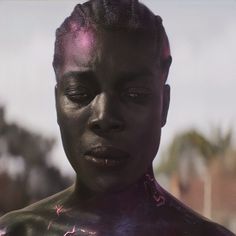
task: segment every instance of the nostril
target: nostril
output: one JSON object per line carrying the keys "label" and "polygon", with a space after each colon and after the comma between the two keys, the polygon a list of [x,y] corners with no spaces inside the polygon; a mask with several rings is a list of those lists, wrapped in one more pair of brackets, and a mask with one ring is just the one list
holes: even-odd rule
{"label": "nostril", "polygon": [[92,130],[101,130],[101,127],[98,122],[94,121],[89,124],[89,125]]}
{"label": "nostril", "polygon": [[118,131],[122,130],[122,123],[114,120],[101,120],[97,119],[95,120],[91,120],[93,121],[89,122],[89,128],[95,132],[105,132],[114,131]]}
{"label": "nostril", "polygon": [[121,124],[112,124],[114,125],[110,128],[115,131],[117,130],[120,130],[121,128]]}
{"label": "nostril", "polygon": [[92,128],[95,130],[100,130],[102,128],[98,125],[100,124],[93,124]]}

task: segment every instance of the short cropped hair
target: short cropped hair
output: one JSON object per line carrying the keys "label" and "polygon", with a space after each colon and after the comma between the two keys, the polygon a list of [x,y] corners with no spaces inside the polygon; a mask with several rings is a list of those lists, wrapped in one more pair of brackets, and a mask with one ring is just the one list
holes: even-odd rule
{"label": "short cropped hair", "polygon": [[169,69],[171,62],[169,43],[165,30],[162,24],[162,20],[160,16],[156,15],[152,12],[144,5],[137,0],[90,0],[84,3],[76,5],[72,13],[62,24],[56,31],[56,38],[54,51],[53,66],[55,70],[63,64],[63,41],[62,39],[64,35],[78,31],[83,28],[94,28],[98,30],[101,28],[107,30],[117,30],[130,32],[135,31],[148,32],[154,38],[157,49],[158,58],[160,59],[159,64],[163,69]]}

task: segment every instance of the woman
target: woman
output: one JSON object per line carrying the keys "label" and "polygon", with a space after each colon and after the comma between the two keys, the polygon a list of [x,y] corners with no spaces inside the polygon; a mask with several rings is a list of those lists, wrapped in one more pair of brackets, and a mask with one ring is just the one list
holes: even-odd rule
{"label": "woman", "polygon": [[53,65],[56,77],[55,93],[58,124],[60,128],[64,149],[68,159],[76,173],[76,183],[68,189],[30,206],[3,216],[0,220],[0,235],[65,235],[89,235],[116,236],[131,235],[192,236],[209,235],[220,236],[233,234],[224,228],[201,217],[179,202],[156,183],[153,173],[152,162],[159,148],[161,129],[165,124],[169,105],[170,87],[166,84],[171,58],[168,40],[160,17],[153,14],[147,7],[135,0],[113,0],[108,1],[96,0],[91,0],[81,5],[77,5],[72,13],[57,30]]}

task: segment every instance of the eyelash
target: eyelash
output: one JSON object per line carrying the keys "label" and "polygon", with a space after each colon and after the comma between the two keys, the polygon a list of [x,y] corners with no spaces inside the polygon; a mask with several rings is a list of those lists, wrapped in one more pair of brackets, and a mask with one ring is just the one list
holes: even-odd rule
{"label": "eyelash", "polygon": [[[65,94],[68,99],[75,103],[86,104],[87,104],[92,100],[95,95],[90,92],[86,87],[81,86],[74,88],[70,88],[66,89]],[[141,87],[129,87],[131,88],[126,88],[123,92],[122,90],[121,96],[122,98],[136,103],[140,103],[144,102],[149,98],[150,94],[151,94],[149,89]]]}
{"label": "eyelash", "polygon": [[74,88],[70,88],[66,89],[65,93],[66,97],[70,99],[72,102],[79,103],[87,103],[91,100],[92,96],[91,92],[86,88],[81,86],[81,87]]}
{"label": "eyelash", "polygon": [[132,88],[128,88],[123,92],[123,96],[130,99],[138,102],[138,101],[142,102],[140,101],[145,101],[145,99],[146,99],[150,96],[150,92],[149,89],[141,87],[130,87]]}

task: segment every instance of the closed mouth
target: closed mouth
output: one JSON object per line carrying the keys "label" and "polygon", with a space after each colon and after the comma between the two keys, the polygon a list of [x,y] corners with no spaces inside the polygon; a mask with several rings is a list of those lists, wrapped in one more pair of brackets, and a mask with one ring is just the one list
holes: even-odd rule
{"label": "closed mouth", "polygon": [[112,167],[119,166],[124,163],[128,158],[129,160],[129,155],[128,153],[116,148],[109,146],[97,146],[85,152],[85,159],[92,162],[97,165],[105,167]]}

